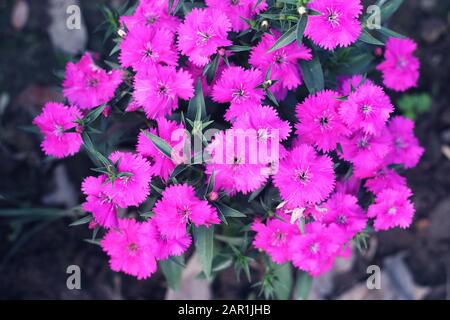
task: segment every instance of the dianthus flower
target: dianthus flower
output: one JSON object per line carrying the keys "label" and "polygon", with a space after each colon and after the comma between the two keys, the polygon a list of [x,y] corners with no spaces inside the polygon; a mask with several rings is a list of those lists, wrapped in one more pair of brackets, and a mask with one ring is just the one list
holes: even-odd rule
{"label": "dianthus flower", "polygon": [[134,98],[137,103],[142,106],[146,114],[149,119],[156,119],[159,117],[171,114],[173,110],[177,108],[179,98],[186,100],[190,99],[194,95],[193,80],[190,74],[186,71],[181,69],[177,71],[175,67],[155,65],[137,73],[135,77],[134,88]]}
{"label": "dianthus flower", "polygon": [[307,25],[305,31],[305,35],[311,39],[316,44],[325,49],[330,50],[334,49],[339,46],[346,47],[355,42],[358,38],[361,32],[361,24],[358,19],[362,11],[363,7],[360,0],[313,0],[308,3],[308,8],[320,13],[317,15],[309,15]]}
{"label": "dianthus flower", "polygon": [[204,66],[210,61],[210,57],[221,47],[229,46],[233,43],[227,37],[228,33],[231,29],[231,23],[225,14],[219,10],[210,8],[204,9],[194,8],[185,18],[184,23],[178,27],[178,49],[189,58],[191,62],[200,67]]}
{"label": "dianthus flower", "polygon": [[112,270],[118,272],[123,272],[141,279],[145,279],[155,272],[157,267],[154,251],[156,250],[155,231],[154,226],[149,222],[139,223],[132,219],[120,219],[118,223],[118,228],[110,229],[101,242],[102,249],[111,257],[109,263]]}
{"label": "dianthus flower", "polygon": [[417,165],[424,151],[424,149],[420,146],[418,141],[414,134],[414,123],[413,121],[402,116],[396,116],[389,121],[388,128],[393,141],[393,145],[392,152],[388,156],[386,161],[390,164],[402,164],[406,168],[411,168]]}
{"label": "dianthus flower", "polygon": [[419,77],[419,72],[420,62],[413,54],[417,46],[413,40],[409,39],[389,38],[386,44],[386,50],[384,56],[385,60],[377,66],[378,70],[382,71],[383,81],[384,85],[392,90],[401,92],[413,87],[417,86],[417,82]]}
{"label": "dianthus flower", "polygon": [[195,194],[194,188],[186,184],[176,185],[167,187],[162,194],[162,199],[156,203],[153,210],[155,214],[153,218],[161,233],[170,239],[183,237],[186,233],[186,228],[188,223],[192,223],[195,227],[204,226],[208,227],[212,225],[220,223],[216,209],[211,206],[207,201],[198,199]]}
{"label": "dianthus flower", "polygon": [[263,73],[265,75],[271,66],[270,79],[278,81],[270,87],[270,89],[278,100],[283,100],[287,94],[287,90],[294,90],[302,83],[302,79],[300,69],[298,63],[298,59],[307,60],[312,59],[311,50],[303,45],[299,47],[296,43],[292,43],[279,49],[269,52],[268,51],[275,43],[279,37],[279,32],[273,31],[274,36],[268,33],[264,34],[258,45],[253,48],[250,55],[249,62],[252,66],[259,68]]}
{"label": "dianthus flower", "polygon": [[369,206],[368,211],[368,217],[375,218],[374,225],[375,230],[386,230],[395,227],[407,228],[412,223],[412,219],[415,211],[414,207],[409,198],[412,194],[411,190],[406,187],[401,187],[401,186],[394,189],[385,189],[379,192],[376,196],[375,203]]}
{"label": "dianthus flower", "polygon": [[83,118],[82,114],[78,108],[74,107],[67,107],[60,103],[48,102],[43,108],[41,114],[36,117],[33,122],[41,131],[44,135],[44,139],[41,144],[42,149],[46,155],[53,156],[57,158],[61,158],[72,155],[78,152],[82,143],[81,134],[77,130],[77,125],[76,121]]}
{"label": "dianthus flower", "polygon": [[339,117],[338,110],[340,103],[338,93],[330,90],[324,90],[308,97],[300,104],[296,105],[296,114],[300,122],[296,126],[297,132],[300,142],[314,145],[319,149],[325,152],[334,150],[341,137],[350,133]]}
{"label": "dianthus flower", "polygon": [[343,101],[340,108],[339,113],[343,122],[352,130],[362,129],[365,133],[372,134],[378,134],[384,126],[390,115],[394,109],[388,96],[384,92],[382,88],[371,83],[364,83],[348,96],[347,100]]}
{"label": "dianthus flower", "polygon": [[361,131],[356,132],[348,137],[344,137],[340,142],[343,151],[340,154],[343,159],[354,164],[353,171],[357,178],[366,178],[374,176],[378,170],[384,167],[385,163],[385,158],[392,148],[392,140],[386,128],[385,128],[378,133],[380,134],[374,135],[367,134]]}
{"label": "dianthus flower", "polygon": [[369,83],[373,84],[372,80],[367,79],[361,75],[357,74],[358,75],[348,76],[341,76],[337,77],[338,82],[338,86],[337,90],[340,94],[344,96],[348,96],[349,95],[363,84],[365,83]]}
{"label": "dianthus flower", "polygon": [[300,269],[307,272],[313,276],[317,276],[330,270],[332,267],[336,257],[344,255],[344,245],[347,240],[339,227],[334,224],[327,226],[319,222],[313,222],[305,225],[305,234],[293,237],[290,248],[293,264]]}
{"label": "dianthus flower", "polygon": [[180,23],[178,18],[169,14],[168,11],[168,5],[167,0],[141,0],[138,6],[132,16],[122,16],[120,19],[121,25],[131,32],[136,28],[143,26],[147,27],[148,29],[155,28],[163,28],[175,33]]}
{"label": "dianthus flower", "polygon": [[270,173],[266,160],[268,156],[265,153],[261,158],[256,150],[259,150],[257,134],[254,130],[247,131],[238,129],[230,129],[225,132],[221,132],[215,135],[213,140],[209,145],[207,149],[212,158],[207,161],[206,173],[210,177],[214,169],[215,181],[214,187],[216,191],[222,190],[230,195],[234,195],[238,192],[245,194],[255,191],[265,183]]}
{"label": "dianthus flower", "polygon": [[278,212],[278,217],[268,219],[265,224],[258,220],[255,221],[252,226],[252,230],[256,232],[253,244],[255,248],[263,250],[270,255],[273,261],[279,264],[285,263],[290,260],[290,254],[289,247],[294,236],[301,234],[299,228],[296,224],[290,224],[290,217],[284,213]]}
{"label": "dianthus flower", "polygon": [[207,6],[211,8],[218,9],[226,15],[229,19],[232,27],[232,31],[239,32],[249,27],[246,23],[242,18],[250,20],[258,13],[266,9],[267,3],[263,0],[256,6],[258,0],[206,0]]}
{"label": "dianthus flower", "polygon": [[397,172],[392,169],[385,167],[378,171],[377,171],[376,175],[372,178],[367,180],[364,185],[368,190],[375,194],[377,194],[386,189],[395,189],[398,187],[407,187],[406,178],[401,176]]}
{"label": "dianthus flower", "polygon": [[299,207],[305,207],[308,203],[315,204],[325,199],[334,188],[335,180],[335,175],[333,169],[333,163],[330,157],[318,155],[312,146],[301,144],[290,151],[286,158],[281,160],[279,170],[273,177],[274,184],[280,191],[281,196],[283,200],[288,202],[290,206]]}
{"label": "dianthus flower", "polygon": [[140,155],[127,152],[116,151],[111,154],[109,158],[112,163],[117,166],[116,171],[116,177],[111,181],[107,182],[108,189],[107,194],[111,198],[121,207],[136,206],[143,202],[149,194],[149,185],[151,178],[151,167],[148,161]]}
{"label": "dianthus flower", "polygon": [[82,109],[91,109],[106,103],[114,97],[115,91],[122,81],[122,71],[118,70],[112,70],[107,72],[95,64],[90,54],[86,53],[77,64],[69,62],[66,67],[66,75],[63,84],[63,91],[64,95],[72,105],[75,105]]}
{"label": "dianthus flower", "polygon": [[139,26],[128,32],[120,45],[120,54],[119,59],[123,67],[132,67],[136,71],[155,64],[162,64],[176,66],[178,57],[178,55],[173,45],[173,34],[169,31],[165,29],[161,29],[153,28],[149,29],[143,26]]}
{"label": "dianthus flower", "polygon": [[[147,135],[143,132],[141,132],[138,137],[137,152],[146,158],[151,164],[150,172],[152,176],[158,176],[163,180],[167,180],[178,163],[179,165],[182,159],[173,154],[172,160],[170,159],[159,151]],[[167,120],[162,117],[157,119],[157,129],[150,129],[149,132],[158,136],[173,148],[177,145],[184,145],[186,135],[183,126],[176,123],[176,122]]]}
{"label": "dianthus flower", "polygon": [[179,256],[187,250],[192,243],[192,239],[189,233],[180,234],[178,237],[174,238],[172,237],[170,238],[166,235],[160,232],[153,219],[152,220],[156,227],[157,232],[156,239],[156,245],[157,249],[156,250],[155,255],[158,260],[165,260],[171,256]]}
{"label": "dianthus flower", "polygon": [[82,190],[86,197],[86,202],[82,206],[85,211],[92,213],[96,223],[106,228],[117,227],[118,223],[117,212],[118,205],[114,201],[108,194],[112,194],[111,190],[112,186],[106,184],[106,177],[104,175],[97,177],[87,177],[82,184]]}

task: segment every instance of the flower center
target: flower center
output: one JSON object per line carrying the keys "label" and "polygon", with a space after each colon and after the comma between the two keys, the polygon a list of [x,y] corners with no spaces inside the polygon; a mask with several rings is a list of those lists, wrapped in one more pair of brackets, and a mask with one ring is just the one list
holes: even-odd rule
{"label": "flower center", "polygon": [[363,105],[361,110],[364,115],[367,115],[371,113],[373,109],[371,105],[367,104],[365,104]]}
{"label": "flower center", "polygon": [[342,225],[346,225],[347,223],[347,217],[344,215],[339,215],[336,219],[336,223]]}
{"label": "flower center", "polygon": [[387,214],[388,212],[388,215],[392,216],[396,214],[397,212],[397,208],[393,207],[391,207],[390,209],[389,207]]}
{"label": "flower center", "polygon": [[206,31],[202,31],[198,30],[197,32],[197,36],[198,34],[199,38],[197,42],[198,45],[203,45],[207,43],[210,38],[214,36],[214,31],[211,27]]}
{"label": "flower center", "polygon": [[236,89],[235,90],[232,94],[232,97],[235,102],[241,102],[241,101],[246,99],[247,97],[247,95],[243,87],[243,84],[240,84],[240,87]]}
{"label": "flower center", "polygon": [[98,86],[99,82],[99,80],[95,78],[90,78],[87,82],[88,87],[94,88]]}
{"label": "flower center", "polygon": [[334,27],[338,26],[340,23],[340,16],[339,12],[336,11],[330,8],[328,8],[327,11],[327,19],[330,24]]}
{"label": "flower center", "polygon": [[317,253],[319,250],[319,243],[315,242],[311,244],[309,248],[311,253],[316,254],[317,254]]}
{"label": "flower center", "polygon": [[286,52],[285,54],[284,50],[280,50],[282,51],[277,52],[274,58],[275,63],[279,65],[283,64],[286,59]]}
{"label": "flower center", "polygon": [[310,182],[311,178],[309,173],[309,169],[305,169],[307,170],[295,170],[295,180],[299,182],[304,185],[308,184]]}
{"label": "flower center", "polygon": [[363,149],[368,147],[369,145],[369,143],[367,137],[364,137],[360,139],[357,144],[358,148],[359,148]]}
{"label": "flower center", "polygon": [[273,246],[278,246],[283,245],[286,241],[286,237],[285,233],[281,232],[281,230],[277,229],[273,236],[272,243]]}
{"label": "flower center", "polygon": [[160,96],[168,96],[170,91],[169,87],[164,83],[160,82],[158,84],[157,90],[157,94]]}
{"label": "flower center", "polygon": [[53,130],[54,135],[58,137],[62,137],[64,133],[65,130],[63,126],[59,125],[55,125],[54,128],[54,132]]}
{"label": "flower center", "polygon": [[147,14],[145,18],[147,26],[148,25],[150,25],[155,23],[158,17],[157,16],[152,14]]}
{"label": "flower center", "polygon": [[191,211],[189,206],[185,206],[181,208],[178,208],[178,213],[181,217],[181,221],[184,223],[188,223],[190,218]]}
{"label": "flower center", "polygon": [[133,255],[137,252],[138,248],[138,245],[135,243],[130,243],[128,246],[128,250],[131,255]]}

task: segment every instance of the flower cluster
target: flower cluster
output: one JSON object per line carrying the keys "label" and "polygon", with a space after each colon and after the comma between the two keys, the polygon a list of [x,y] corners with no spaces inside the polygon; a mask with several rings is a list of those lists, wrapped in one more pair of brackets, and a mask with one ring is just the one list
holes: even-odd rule
{"label": "flower cluster", "polygon": [[[96,55],[86,54],[76,63],[68,62],[62,90],[68,105],[48,102],[34,122],[45,136],[41,147],[47,155],[59,158],[76,154],[82,145],[101,166],[95,169],[96,175],[85,178],[81,188],[85,198],[82,208],[92,215],[95,226],[106,231],[100,246],[109,255],[111,268],[144,280],[157,270],[157,261],[182,255],[192,243],[191,231],[207,229],[224,221],[223,229],[228,228],[223,207],[233,212],[228,218],[240,218],[254,237],[252,246],[268,254],[275,263],[291,262],[296,267],[316,276],[331,269],[336,258],[351,255],[351,244],[361,233],[410,226],[414,213],[411,191],[397,169],[415,167],[424,151],[414,134],[414,122],[396,113],[394,105],[383,87],[359,72],[336,74],[337,67],[326,73],[326,81],[318,88],[311,85],[311,71],[322,72],[316,65],[322,56],[331,56],[330,65],[349,53],[348,48],[361,38],[363,8],[360,0],[323,0],[299,1],[299,22],[307,14],[303,41],[287,41],[278,23],[267,23],[267,17],[277,16],[267,0],[206,0],[204,4],[181,13],[177,1],[141,0],[130,16],[122,16],[118,21],[117,68],[107,72],[93,62]],[[384,58],[376,69],[382,72],[384,86],[397,92],[417,85],[419,62],[413,55],[416,45],[411,39],[388,38]],[[97,149],[90,136],[103,109],[123,116],[127,112],[140,119],[138,128],[132,127],[120,144]],[[252,219],[232,208],[236,197],[247,197],[250,204],[241,211],[253,213]],[[210,135],[206,130],[210,125],[215,129]],[[200,154],[202,162],[191,163]],[[197,139],[202,150],[195,149]],[[106,158],[99,150],[109,153]]]}

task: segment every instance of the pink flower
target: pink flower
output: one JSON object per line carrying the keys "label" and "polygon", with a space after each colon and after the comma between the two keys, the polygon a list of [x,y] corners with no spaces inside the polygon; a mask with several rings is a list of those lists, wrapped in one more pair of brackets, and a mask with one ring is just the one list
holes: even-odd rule
{"label": "pink flower", "polygon": [[378,135],[370,135],[359,131],[348,137],[343,138],[340,142],[342,149],[341,157],[354,165],[353,171],[357,178],[366,178],[374,176],[378,170],[385,166],[384,159],[391,150],[392,146],[392,140],[385,127]]}
{"label": "pink flower", "polygon": [[219,10],[210,8],[204,9],[194,8],[185,18],[184,23],[178,27],[178,48],[183,54],[187,55],[191,62],[200,67],[204,66],[210,61],[210,57],[221,47],[229,46],[233,43],[227,39],[228,32],[231,30],[231,23],[225,14]]}
{"label": "pink flower", "polygon": [[335,180],[335,175],[333,169],[333,163],[330,157],[326,156],[319,156],[311,146],[305,144],[301,144],[293,149],[286,158],[281,161],[279,170],[274,176],[273,180],[274,184],[280,191],[282,199],[294,207],[304,207],[309,203],[314,204],[320,202],[326,198],[334,188]]}
{"label": "pink flower", "polygon": [[379,192],[376,197],[375,203],[369,206],[368,211],[368,216],[375,219],[374,226],[376,231],[385,230],[395,227],[407,228],[412,223],[412,219],[415,211],[413,204],[407,199],[412,195],[411,190],[406,187],[397,187],[394,189],[385,189]]}
{"label": "pink flower", "polygon": [[66,67],[66,76],[63,85],[63,90],[64,96],[68,99],[70,103],[84,109],[91,109],[106,103],[114,97],[115,91],[122,82],[122,71],[118,70],[113,70],[108,72],[95,65],[90,54],[86,53],[77,64],[69,62]]}
{"label": "pink flower", "polygon": [[225,69],[226,68],[228,68],[226,64],[223,60],[224,59],[219,59],[218,67],[215,75],[214,78],[210,84],[209,85],[206,78],[207,77],[203,75],[203,68],[196,66],[192,63],[189,61],[186,62],[186,70],[191,74],[193,79],[200,79],[202,84],[202,88],[203,94],[206,97],[211,95],[212,89],[217,82],[222,73]]}
{"label": "pink flower", "polygon": [[324,206],[326,209],[320,219],[322,223],[330,224],[333,223],[340,228],[345,236],[349,240],[357,233],[364,229],[368,220],[362,209],[358,204],[358,199],[353,195],[337,192],[327,200]]}
{"label": "pink flower", "polygon": [[269,254],[274,262],[281,264],[290,260],[290,254],[289,247],[292,241],[293,237],[300,234],[299,227],[295,224],[289,223],[290,217],[282,212],[278,213],[279,218],[272,218],[267,220],[265,224],[261,223],[258,219],[252,224],[252,230],[256,232],[253,244],[255,248],[263,250]]}
{"label": "pink flower", "polygon": [[147,160],[140,155],[127,152],[116,151],[111,154],[109,158],[112,163],[117,166],[116,173],[117,177],[112,181],[105,183],[108,187],[107,195],[115,201],[120,207],[125,208],[129,206],[136,206],[143,202],[149,194],[149,185],[151,178],[151,167]]}
{"label": "pink flower", "polygon": [[414,134],[414,123],[413,121],[402,116],[396,116],[388,123],[388,128],[393,140],[393,146],[392,151],[387,158],[387,162],[391,164],[402,164],[406,168],[411,168],[416,166],[420,159],[424,151],[424,149],[420,146],[418,141]]}
{"label": "pink flower", "polygon": [[346,239],[341,230],[334,224],[327,226],[318,222],[313,222],[305,225],[305,233],[301,235],[294,237],[291,243],[290,248],[293,264],[300,269],[307,272],[313,276],[317,276],[330,270],[332,267],[336,257],[344,254],[344,246]]}
{"label": "pink flower", "polygon": [[397,172],[391,169],[387,168],[382,168],[384,169],[379,170],[373,178],[367,180],[364,185],[367,189],[375,194],[377,194],[386,189],[397,189],[397,187],[407,187],[406,179],[398,174]]}
{"label": "pink flower", "polygon": [[170,239],[178,239],[185,236],[187,224],[191,223],[197,227],[202,226],[210,227],[213,224],[220,224],[216,209],[209,205],[208,201],[197,199],[194,188],[186,184],[169,186],[165,189],[162,195],[162,199],[156,203],[154,209],[155,214],[153,218],[159,229],[163,235]]}
{"label": "pink flower", "polygon": [[346,127],[342,122],[338,114],[338,109],[340,105],[339,97],[339,93],[329,90],[325,90],[317,93],[306,98],[304,102],[297,105],[296,110],[297,117],[300,121],[296,126],[297,132],[300,142],[314,145],[319,149],[325,152],[334,150],[341,137],[350,133]]}
{"label": "pink flower", "polygon": [[308,16],[308,22],[305,31],[305,35],[311,39],[317,45],[328,50],[332,50],[338,46],[347,47],[357,40],[361,32],[361,24],[358,20],[363,8],[360,0],[313,0],[307,4],[309,8],[321,14]]}
{"label": "pink flower", "polygon": [[302,45],[299,47],[296,43],[292,43],[282,48],[269,52],[269,50],[280,36],[278,32],[273,31],[273,35],[266,33],[262,38],[259,44],[253,48],[250,55],[249,62],[252,66],[259,68],[263,73],[265,75],[271,65],[270,79],[277,81],[270,89],[278,100],[283,100],[287,94],[287,90],[295,90],[302,82],[301,72],[298,63],[298,59],[309,60],[312,58],[310,49]]}
{"label": "pink flower", "polygon": [[106,185],[106,176],[93,177],[91,176],[85,179],[82,184],[82,190],[86,196],[86,201],[82,206],[84,211],[92,212],[95,222],[106,228],[114,227],[118,227],[117,210],[118,206],[108,194],[111,194],[111,185]]}
{"label": "pink flower", "polygon": [[261,71],[254,69],[245,70],[243,67],[231,66],[224,70],[214,86],[212,92],[212,99],[217,102],[222,103],[230,103],[235,106],[236,109],[240,109],[240,113],[248,104],[259,104],[264,97],[264,90],[255,88],[264,81]]}
{"label": "pink flower", "polygon": [[349,95],[363,84],[365,83],[369,83],[373,84],[374,83],[370,80],[365,78],[361,75],[355,75],[351,76],[341,76],[337,77],[338,82],[338,86],[337,90],[340,94],[344,96],[348,96]]}
{"label": "pink flower", "polygon": [[157,227],[156,227],[158,231],[156,239],[157,249],[155,255],[158,260],[165,260],[171,256],[179,256],[187,250],[191,244],[192,240],[190,234],[188,233],[183,234],[176,238],[169,238],[165,235],[161,233]]}
{"label": "pink flower", "polygon": [[372,134],[378,134],[384,126],[390,115],[394,110],[389,98],[384,92],[382,88],[371,83],[364,83],[348,96],[347,100],[342,103],[339,111],[342,121],[348,125],[352,130],[362,129],[365,133]]}
{"label": "pink flower", "polygon": [[358,178],[354,175],[351,175],[351,176],[347,178],[345,177],[338,181],[336,185],[336,192],[338,193],[342,193],[349,194],[357,196],[360,189],[361,181],[362,180]]}
{"label": "pink flower", "polygon": [[119,57],[122,67],[133,67],[134,70],[139,71],[139,70],[155,64],[162,64],[176,66],[178,57],[178,55],[173,45],[173,33],[165,29],[159,29],[153,28],[149,29],[144,26],[140,26],[135,28],[127,34],[120,45],[121,52]]}
{"label": "pink flower", "polygon": [[175,33],[177,28],[180,23],[179,18],[168,14],[168,5],[167,0],[141,0],[133,15],[131,16],[121,16],[120,21],[122,26],[126,26],[126,29],[132,32],[136,28],[143,26],[147,27],[148,29],[155,28],[163,28]]}
{"label": "pink flower", "polygon": [[252,129],[258,132],[258,139],[266,139],[272,137],[271,132],[277,131],[277,136],[280,141],[286,140],[289,136],[291,129],[289,122],[281,119],[275,109],[269,106],[254,105],[249,107],[245,113],[237,115],[233,124],[233,128],[238,129]]}
{"label": "pink flower", "polygon": [[263,0],[256,6],[258,0],[206,0],[207,6],[211,8],[218,9],[224,13],[229,18],[232,27],[232,31],[239,32],[249,27],[242,18],[250,20],[258,13],[266,9],[267,3]]}
{"label": "pink flower", "polygon": [[46,155],[53,156],[57,158],[61,158],[72,155],[78,152],[82,144],[82,140],[76,121],[84,117],[77,107],[67,107],[60,103],[48,102],[43,108],[41,114],[36,117],[33,122],[41,131],[44,135],[44,139],[41,145],[42,149]]}
{"label": "pink flower", "polygon": [[258,149],[258,141],[256,132],[250,131],[248,135],[238,129],[230,129],[225,132],[218,132],[206,150],[211,154],[211,159],[207,161],[206,172],[209,178],[214,170],[215,179],[214,190],[217,191],[221,190],[231,195],[241,192],[244,194],[255,191],[265,183],[270,173],[270,169],[267,166],[267,156],[265,155],[260,159],[258,152],[254,152]]}
{"label": "pink flower", "polygon": [[192,77],[187,71],[181,70],[176,71],[175,67],[156,65],[136,73],[134,86],[135,90],[134,94],[134,98],[138,104],[142,106],[146,114],[149,119],[156,119],[162,116],[171,114],[173,110],[177,108],[179,98],[186,100],[190,99],[194,95],[193,81]]}
{"label": "pink flower", "polygon": [[383,81],[384,85],[392,90],[401,92],[413,87],[416,87],[419,76],[419,72],[420,62],[413,54],[417,46],[415,42],[411,39],[389,38],[386,44],[386,50],[384,56],[385,60],[377,66],[378,70],[382,71]]}
{"label": "pink flower", "polygon": [[[143,132],[141,132],[138,137],[137,152],[148,159],[151,164],[150,172],[152,176],[159,176],[163,180],[167,180],[174,169],[175,169],[176,165],[180,163],[179,158],[174,154],[172,159],[170,159],[159,151],[147,135]],[[158,136],[166,142],[173,148],[176,146],[183,146],[185,139],[184,127],[173,121],[169,121],[162,117],[157,119],[157,129],[150,129],[149,132]]]}
{"label": "pink flower", "polygon": [[125,273],[136,277],[139,279],[145,279],[155,272],[157,268],[155,256],[154,254],[156,249],[155,232],[154,226],[150,222],[139,223],[132,219],[119,219],[118,228],[109,230],[101,242],[102,249],[110,256],[110,266],[113,271],[119,272],[121,271]]}

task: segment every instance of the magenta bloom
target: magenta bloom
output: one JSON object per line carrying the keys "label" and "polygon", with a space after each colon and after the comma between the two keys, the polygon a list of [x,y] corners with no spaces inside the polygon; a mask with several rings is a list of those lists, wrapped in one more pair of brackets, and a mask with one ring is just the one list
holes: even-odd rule
{"label": "magenta bloom", "polygon": [[135,90],[134,94],[134,98],[138,104],[142,106],[146,114],[149,119],[156,119],[159,117],[171,114],[173,110],[177,108],[179,98],[186,100],[190,99],[194,95],[193,80],[188,72],[181,69],[177,71],[174,67],[157,65],[148,68],[136,74],[134,86]]}
{"label": "magenta bloom", "polygon": [[377,194],[386,189],[397,189],[397,187],[407,187],[406,179],[400,175],[395,171],[386,167],[378,171],[376,175],[372,178],[367,180],[364,185],[367,189],[375,194]]}
{"label": "magenta bloom", "polygon": [[245,106],[249,104],[259,104],[264,97],[264,93],[262,89],[255,88],[264,81],[261,71],[254,69],[245,70],[244,68],[236,66],[230,66],[224,70],[214,86],[211,95],[213,100],[220,103],[230,103],[236,107],[236,109],[240,109],[238,113],[242,113],[242,109],[245,109]]}
{"label": "magenta bloom", "polygon": [[361,75],[354,75],[352,76],[341,76],[337,77],[338,82],[338,86],[337,90],[341,95],[346,96],[350,95],[350,94],[362,85],[362,84],[367,83],[373,84],[372,80],[366,79]]}
{"label": "magenta bloom", "polygon": [[149,193],[149,185],[151,178],[151,167],[147,160],[140,155],[127,152],[116,151],[111,154],[109,158],[112,163],[117,165],[117,174],[123,173],[121,174],[124,176],[116,177],[114,181],[110,181],[105,185],[110,186],[107,190],[108,196],[113,199],[121,207],[125,208],[129,206],[137,206],[145,200]]}
{"label": "magenta bloom", "polygon": [[378,170],[384,167],[385,163],[385,158],[392,148],[392,140],[385,127],[378,135],[370,135],[359,131],[348,137],[343,138],[340,143],[342,148],[342,152],[341,157],[344,159],[354,164],[354,174],[359,178],[366,178],[374,176]]}
{"label": "magenta bloom", "polygon": [[364,83],[352,93],[349,95],[347,100],[342,103],[339,111],[342,121],[354,130],[361,129],[366,133],[371,134],[377,134],[381,131],[389,117],[389,116],[394,110],[389,98],[384,92],[382,88],[371,83]]}
{"label": "magenta bloom", "polygon": [[402,116],[396,116],[388,123],[388,128],[393,140],[393,147],[392,151],[387,158],[387,162],[391,164],[402,164],[406,168],[411,168],[417,165],[424,151],[424,149],[420,146],[418,141],[414,134],[414,123],[413,121]]}
{"label": "magenta bloom", "polygon": [[339,117],[338,110],[340,103],[338,93],[330,90],[324,90],[306,98],[304,102],[296,106],[296,113],[300,122],[296,125],[297,133],[299,136],[299,142],[315,145],[319,149],[325,152],[334,150],[341,137],[350,133]]}
{"label": "magenta bloom", "polygon": [[358,204],[358,200],[355,196],[338,192],[329,198],[325,204],[326,209],[321,217],[320,221],[323,223],[329,224],[333,223],[339,227],[347,238],[349,240],[357,233],[364,229],[368,220],[362,209]]}
{"label": "magenta bloom", "polygon": [[210,178],[213,170],[215,175],[215,183],[214,185],[215,191],[221,190],[230,195],[234,195],[238,192],[245,194],[255,191],[265,183],[270,173],[270,168],[267,167],[267,155],[263,155],[260,160],[258,152],[254,152],[259,149],[259,144],[257,135],[255,131],[251,130],[248,134],[238,129],[230,129],[225,132],[218,133],[210,144],[207,149],[212,158],[207,161],[206,172]]}
{"label": "magenta bloom", "polygon": [[300,235],[300,231],[298,225],[289,223],[290,217],[282,212],[276,213],[280,218],[272,218],[267,220],[265,224],[262,223],[258,220],[253,223],[252,228],[256,233],[253,243],[254,248],[263,250],[270,255],[273,261],[280,264],[284,263],[290,260],[290,254],[289,247],[294,236]]}
{"label": "magenta bloom", "polygon": [[162,195],[162,199],[156,203],[154,209],[155,214],[153,218],[159,229],[163,235],[170,239],[178,239],[185,236],[187,224],[191,223],[197,227],[202,225],[208,227],[214,224],[220,224],[216,209],[211,206],[207,201],[198,199],[195,194],[194,188],[186,184],[169,186],[165,189]]}
{"label": "magenta bloom", "polygon": [[175,33],[180,23],[179,18],[168,14],[168,5],[167,0],[140,0],[139,4],[132,16],[121,16],[120,21],[122,26],[126,26],[126,29],[132,32],[136,28],[144,26],[149,29],[154,28],[163,28],[172,32]]}
{"label": "magenta bloom", "polygon": [[330,270],[332,267],[336,257],[344,254],[344,245],[347,240],[340,228],[333,224],[327,226],[319,222],[313,222],[305,225],[305,233],[294,238],[291,243],[290,248],[293,264],[300,269],[307,272],[313,276],[317,276]]}
{"label": "magenta bloom", "polygon": [[410,226],[415,210],[413,205],[408,198],[412,195],[411,190],[406,187],[398,187],[395,189],[386,189],[379,192],[376,197],[375,203],[369,206],[368,211],[368,216],[375,219],[374,226],[377,231],[382,230],[386,230],[397,226],[403,228]]}
{"label": "magenta bloom", "polygon": [[[182,163],[181,159],[174,154],[171,159],[170,159],[159,151],[147,135],[141,132],[138,137],[137,152],[146,158],[151,164],[150,172],[152,176],[159,176],[163,180],[167,180],[174,169],[175,169],[176,165]],[[149,132],[158,136],[169,144],[173,148],[176,146],[183,146],[185,139],[184,129],[182,125],[178,125],[175,121],[169,121],[162,117],[157,119],[157,129],[150,129]]]}
{"label": "magenta bloom", "polygon": [[335,175],[333,169],[333,163],[330,157],[326,156],[319,156],[312,146],[301,144],[293,149],[286,158],[281,161],[279,171],[274,176],[273,180],[274,184],[280,191],[281,196],[283,200],[288,202],[290,206],[303,208],[309,203],[314,204],[320,202],[326,198],[334,188],[335,180]]}
{"label": "magenta bloom", "polygon": [[97,177],[87,177],[82,184],[82,190],[86,197],[86,202],[82,206],[84,210],[92,213],[96,223],[106,228],[114,227],[118,227],[117,210],[118,206],[108,194],[111,194],[111,185],[106,185],[106,177],[104,175]]}
{"label": "magenta bloom", "polygon": [[[187,250],[192,243],[192,239],[189,233],[183,234],[176,238],[169,238],[164,234],[159,231],[158,227],[155,228],[158,230],[156,240],[157,245],[156,256],[157,260],[165,260],[171,256],[179,256]],[[152,222],[155,221],[151,218]]]}
{"label": "magenta bloom", "polygon": [[135,72],[155,64],[162,64],[174,66],[177,66],[178,55],[173,45],[173,33],[165,29],[147,28],[144,26],[140,26],[135,28],[127,34],[120,45],[121,52],[119,59],[123,67],[133,67]]}
{"label": "magenta bloom", "polygon": [[78,131],[78,126],[76,121],[83,118],[83,116],[79,109],[75,107],[67,107],[60,103],[48,102],[43,108],[41,114],[36,117],[33,122],[41,131],[44,135],[44,139],[41,144],[42,149],[46,155],[53,156],[57,158],[61,158],[72,155],[78,152],[82,144],[82,140],[81,135]]}
{"label": "magenta bloom", "polygon": [[110,266],[113,271],[125,273],[136,277],[139,279],[145,279],[155,272],[157,268],[155,256],[156,249],[155,232],[154,226],[150,222],[139,223],[132,219],[119,219],[118,228],[109,230],[101,242],[102,249],[110,256]]}
{"label": "magenta bloom", "polygon": [[256,6],[258,0],[206,0],[207,6],[211,8],[218,9],[226,15],[230,21],[232,27],[232,31],[239,32],[249,27],[242,18],[250,20],[258,13],[266,9],[267,3],[263,0]]}
{"label": "magenta bloom", "polygon": [[227,39],[228,32],[231,30],[231,24],[228,18],[222,11],[210,8],[204,9],[194,8],[185,18],[184,23],[178,27],[178,48],[183,54],[187,55],[191,62],[200,67],[204,66],[210,61],[210,57],[217,52],[217,48],[229,46],[233,43]]}
{"label": "magenta bloom", "polygon": [[308,16],[308,22],[305,31],[305,35],[311,39],[314,43],[327,50],[331,50],[339,46],[346,47],[355,42],[358,38],[361,32],[361,24],[358,20],[363,8],[360,0],[313,0],[307,4],[309,8],[321,14]]}
{"label": "magenta bloom", "polygon": [[95,65],[90,54],[86,53],[77,64],[69,62],[66,67],[66,76],[63,85],[63,91],[64,95],[72,105],[75,105],[82,109],[91,109],[106,103],[114,97],[115,91],[122,82],[122,71],[118,70],[113,70],[108,72]]}
{"label": "magenta bloom", "polygon": [[299,47],[296,43],[292,43],[282,48],[269,52],[268,51],[273,45],[279,37],[279,33],[273,30],[274,36],[268,33],[264,34],[259,44],[253,48],[250,55],[249,62],[252,66],[259,68],[263,72],[264,76],[271,65],[272,66],[270,78],[277,81],[270,89],[278,100],[283,100],[287,94],[287,90],[295,90],[302,82],[301,72],[298,63],[298,59],[309,60],[312,58],[310,49],[302,45]]}
{"label": "magenta bloom", "polygon": [[271,132],[277,131],[277,135],[280,141],[286,140],[289,136],[291,129],[289,122],[281,119],[275,109],[270,106],[253,105],[247,109],[247,112],[238,116],[237,115],[233,124],[233,128],[238,129],[252,129],[258,132],[258,139],[266,139],[272,137]]}
{"label": "magenta bloom", "polygon": [[383,81],[384,85],[392,90],[401,92],[413,87],[416,87],[419,76],[420,61],[413,54],[417,46],[415,42],[411,39],[389,38],[386,44],[386,50],[384,56],[385,60],[377,66],[378,70],[382,71]]}

